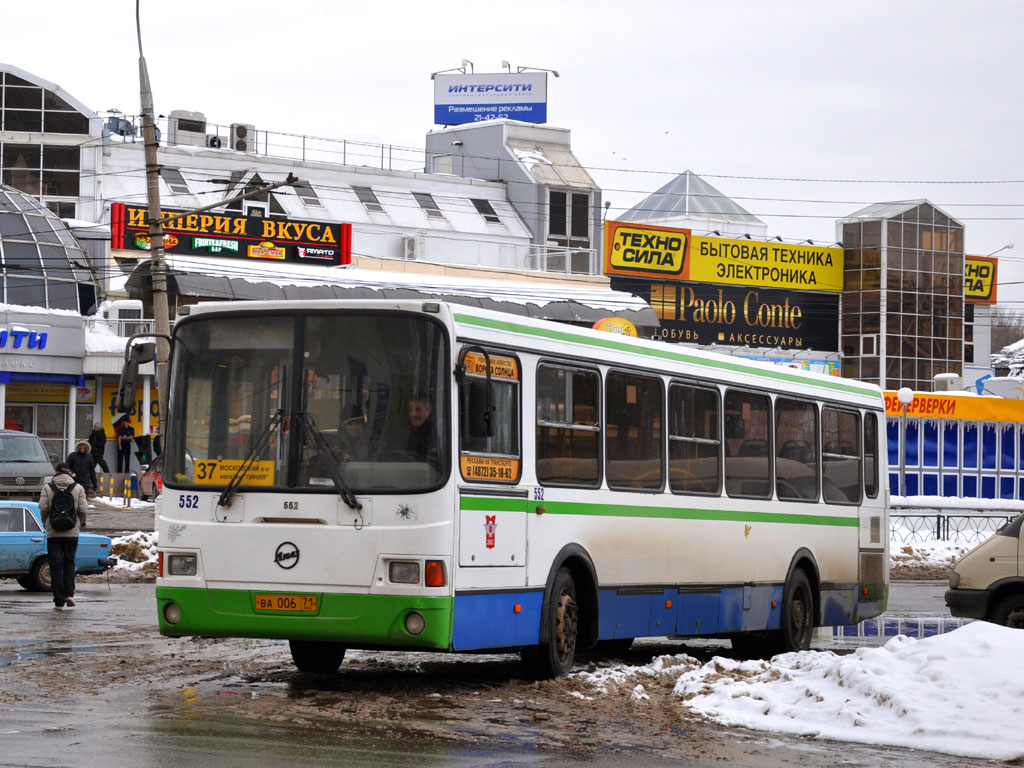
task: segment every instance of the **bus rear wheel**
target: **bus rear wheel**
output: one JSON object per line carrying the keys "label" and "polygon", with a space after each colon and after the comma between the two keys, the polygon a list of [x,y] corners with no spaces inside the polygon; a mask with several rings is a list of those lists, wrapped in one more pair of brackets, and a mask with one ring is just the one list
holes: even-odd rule
{"label": "bus rear wheel", "polygon": [[565,676],[571,669],[574,662],[578,632],[578,606],[574,581],[568,568],[560,568],[556,575],[552,587],[550,601],[546,608],[547,612],[548,639],[537,646],[526,647],[522,650],[521,657],[525,667],[532,676],[543,679]]}
{"label": "bus rear wheel", "polygon": [[300,672],[321,674],[337,672],[342,662],[347,648],[339,643],[301,640],[289,640],[289,644],[292,658]]}
{"label": "bus rear wheel", "polygon": [[804,570],[798,568],[792,574],[784,589],[780,629],[771,635],[775,653],[781,653],[805,650],[809,650],[813,631],[815,618],[813,593],[810,582]]}

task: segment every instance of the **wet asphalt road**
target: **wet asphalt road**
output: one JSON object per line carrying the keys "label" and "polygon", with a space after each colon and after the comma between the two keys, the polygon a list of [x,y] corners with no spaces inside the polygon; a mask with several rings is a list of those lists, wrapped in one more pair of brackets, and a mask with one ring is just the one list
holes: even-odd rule
{"label": "wet asphalt road", "polygon": [[[196,653],[188,640],[163,638],[155,633],[153,585],[94,582],[79,585],[79,606],[72,610],[54,611],[48,595],[28,593],[8,579],[0,582],[0,765],[7,766],[171,766],[358,766],[466,766],[643,765],[781,767],[873,766],[895,759],[908,768],[990,765],[985,761],[968,761],[902,750],[780,739],[768,734],[739,734],[732,740],[727,729],[718,729],[712,750],[691,759],[662,758],[656,750],[633,753],[624,748],[582,751],[536,748],[531,741],[534,728],[513,726],[505,733],[482,734],[478,742],[445,743],[417,738],[415,730],[394,729],[391,737],[352,731],[349,725],[332,722],[329,710],[318,722],[296,722],[287,715],[273,718],[273,706],[262,720],[239,716],[248,709],[336,692],[336,684],[300,676],[286,665],[287,647],[277,641],[227,640]],[[245,660],[274,657],[283,673],[255,682],[237,674],[200,675],[184,661],[206,654]],[[934,607],[945,584],[932,582],[894,585],[893,608],[907,613],[914,606]],[[488,695],[496,689],[494,662],[486,661],[480,684]],[[359,673],[372,689],[375,673],[392,685],[397,674],[371,671]],[[413,694],[432,696],[416,685],[413,672],[409,676]],[[175,657],[182,657],[180,672],[175,667]]]}

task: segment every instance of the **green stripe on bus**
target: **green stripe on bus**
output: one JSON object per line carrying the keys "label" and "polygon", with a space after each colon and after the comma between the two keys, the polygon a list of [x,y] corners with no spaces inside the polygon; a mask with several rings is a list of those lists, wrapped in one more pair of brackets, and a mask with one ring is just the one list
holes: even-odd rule
{"label": "green stripe on bus", "polygon": [[[160,634],[172,636],[190,635],[319,640],[354,645],[376,644],[425,649],[446,649],[450,648],[453,604],[453,597],[350,594],[280,589],[231,590],[157,586],[156,593]],[[315,613],[256,611],[253,597],[257,594],[316,594],[320,609]],[[410,635],[404,628],[405,616],[414,609],[426,618],[426,629],[419,635]],[[165,620],[165,608],[171,601],[181,609],[180,620],[172,625]]]}
{"label": "green stripe on bus", "polygon": [[[723,522],[790,524],[843,527],[857,527],[859,522],[858,516],[839,516],[785,512],[760,512],[745,510],[729,510],[669,507],[664,506],[555,501],[526,501],[527,510],[534,513],[539,506],[545,507],[545,514],[663,519],[700,520]],[[470,511],[524,511],[523,500],[486,497],[462,496],[460,509]]]}
{"label": "green stripe on bus", "polygon": [[744,364],[700,358],[693,355],[668,349],[652,349],[644,347],[637,347],[619,340],[611,333],[607,339],[595,339],[560,329],[536,328],[508,321],[477,317],[456,312],[454,319],[458,322],[486,328],[541,337],[553,340],[579,344],[690,364],[735,373],[740,373],[764,377],[787,383],[792,383],[863,396],[882,398],[877,390],[866,388],[853,380],[814,381],[788,373],[782,367],[778,371],[757,369]]}

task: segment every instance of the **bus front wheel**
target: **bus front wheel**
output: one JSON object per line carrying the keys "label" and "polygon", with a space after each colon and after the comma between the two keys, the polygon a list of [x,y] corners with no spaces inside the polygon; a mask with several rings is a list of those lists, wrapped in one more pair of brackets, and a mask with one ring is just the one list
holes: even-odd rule
{"label": "bus front wheel", "polygon": [[521,653],[522,660],[529,673],[538,678],[543,679],[565,676],[570,671],[574,661],[578,631],[578,605],[574,581],[568,568],[560,568],[555,577],[550,595],[550,601],[546,607],[547,613],[548,638],[539,645],[524,648]]}
{"label": "bus front wheel", "polygon": [[289,644],[292,658],[296,666],[301,672],[322,674],[336,672],[342,663],[345,654],[346,648],[339,643],[301,640],[289,640]]}

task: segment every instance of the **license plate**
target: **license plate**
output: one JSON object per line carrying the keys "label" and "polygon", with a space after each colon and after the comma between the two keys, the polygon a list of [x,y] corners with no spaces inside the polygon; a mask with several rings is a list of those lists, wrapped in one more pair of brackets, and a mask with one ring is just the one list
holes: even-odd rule
{"label": "license plate", "polygon": [[318,597],[314,595],[290,594],[254,594],[255,609],[259,611],[314,612],[318,612]]}

